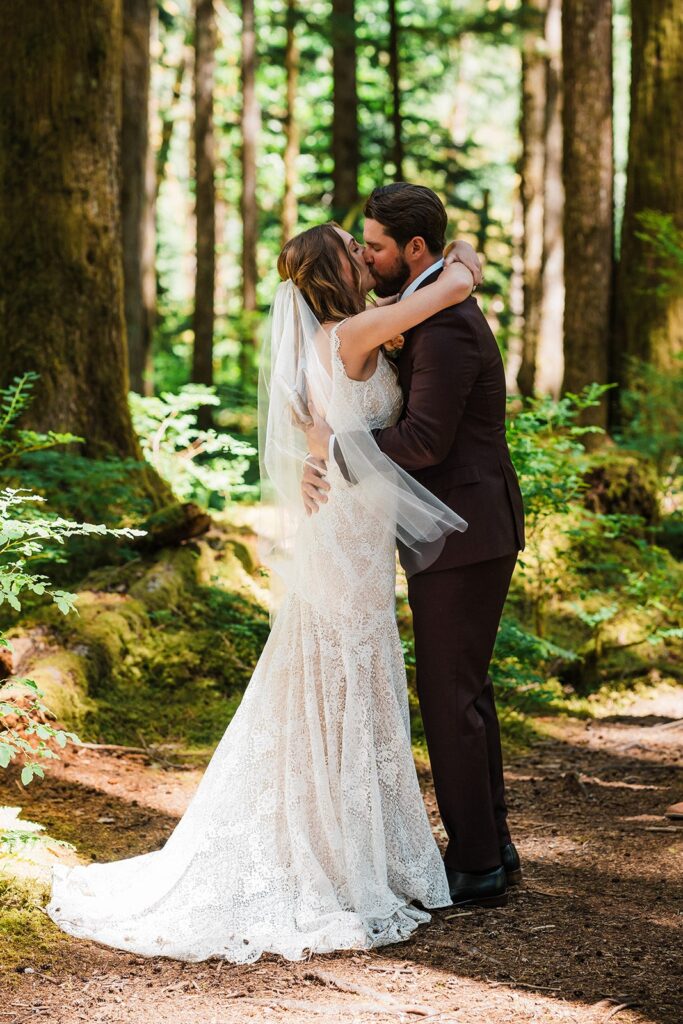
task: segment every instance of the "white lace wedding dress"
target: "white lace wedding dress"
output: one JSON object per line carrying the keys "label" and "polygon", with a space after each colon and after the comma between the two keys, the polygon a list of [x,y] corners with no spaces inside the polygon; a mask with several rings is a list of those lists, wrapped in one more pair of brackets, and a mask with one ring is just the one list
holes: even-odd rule
{"label": "white lace wedding dress", "polygon": [[[370,521],[338,469],[332,466],[330,501],[305,523],[297,540],[310,592],[287,595],[240,706],[218,746],[184,816],[161,850],[119,861],[71,868],[56,866],[48,915],[66,932],[147,956],[161,955],[187,961],[218,957],[234,962],[254,961],[266,950],[294,960],[316,952],[377,946],[405,940],[430,915],[411,904],[415,899],[429,909],[451,903],[443,864],[429,825],[411,754],[405,668],[395,617],[395,536],[386,526]],[[334,341],[334,387],[372,429],[395,423],[401,408],[401,394],[392,369],[381,353],[376,373],[364,383],[347,378]]]}

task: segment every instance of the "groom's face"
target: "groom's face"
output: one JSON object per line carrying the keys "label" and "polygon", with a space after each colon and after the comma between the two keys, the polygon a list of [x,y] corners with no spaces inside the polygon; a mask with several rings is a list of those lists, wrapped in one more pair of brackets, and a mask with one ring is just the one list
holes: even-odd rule
{"label": "groom's face", "polygon": [[403,252],[394,239],[388,235],[380,222],[367,218],[364,225],[365,259],[375,280],[375,292],[381,297],[394,295],[401,291],[409,279],[411,271]]}

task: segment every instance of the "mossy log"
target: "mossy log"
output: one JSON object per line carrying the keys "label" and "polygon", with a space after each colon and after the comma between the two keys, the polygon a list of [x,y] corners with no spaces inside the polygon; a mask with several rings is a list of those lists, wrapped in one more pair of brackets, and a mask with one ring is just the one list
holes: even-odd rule
{"label": "mossy log", "polygon": [[144,551],[151,551],[173,546],[206,533],[210,529],[212,522],[210,515],[193,503],[175,503],[160,509],[142,523],[140,528],[146,530],[146,535],[138,540],[137,546]]}
{"label": "mossy log", "polygon": [[264,580],[257,566],[245,568],[249,539],[238,531],[239,541],[228,531],[214,526],[209,538],[146,554],[126,564],[94,570],[83,582],[76,599],[78,615],[63,616],[53,607],[47,608],[10,634],[15,650],[14,674],[35,679],[45,694],[45,701],[61,725],[77,732],[82,739],[132,744],[177,740],[193,745],[212,745],[221,737],[240,700],[269,631]]}
{"label": "mossy log", "polygon": [[658,488],[656,474],[652,466],[636,454],[612,451],[595,462],[584,478],[587,488],[584,497],[584,505],[594,512],[601,514],[616,514],[640,516],[648,526],[659,522],[659,509]]}

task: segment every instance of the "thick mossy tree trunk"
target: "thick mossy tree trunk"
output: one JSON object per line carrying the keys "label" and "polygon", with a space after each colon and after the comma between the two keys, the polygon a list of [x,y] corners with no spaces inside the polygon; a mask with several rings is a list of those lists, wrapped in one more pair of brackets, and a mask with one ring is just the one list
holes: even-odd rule
{"label": "thick mossy tree trunk", "polygon": [[532,0],[528,8],[533,18],[523,35],[522,50],[522,97],[520,126],[522,143],[522,152],[520,164],[521,192],[524,222],[523,243],[524,280],[523,331],[522,361],[518,375],[518,382],[521,394],[532,395],[534,390],[541,321],[544,242],[545,121],[546,113],[546,64],[544,38],[544,18],[548,0]]}
{"label": "thick mossy tree trunk", "polygon": [[[28,425],[37,429],[72,432],[85,438],[84,454],[91,456],[110,454],[142,459],[127,405],[128,375],[124,316],[120,202],[119,147],[121,117],[122,0],[47,0],[37,5],[19,0],[6,0],[0,7],[0,384],[5,384],[22,371],[33,370],[41,374],[37,398],[30,410]],[[145,473],[146,487],[160,505],[172,497],[163,482],[150,471]]]}
{"label": "thick mossy tree trunk", "polygon": [[[213,121],[213,102],[216,35],[216,24],[213,0],[197,0],[195,33],[195,110],[194,133],[196,180],[196,262],[192,381],[209,386],[213,384],[213,340],[215,313],[215,254],[216,232],[215,183],[216,160]],[[204,427],[211,424],[210,406],[200,409],[200,421]]]}
{"label": "thick mossy tree trunk", "polygon": [[151,350],[156,308],[155,243],[155,206],[156,182],[155,164],[149,137],[150,52],[153,0],[124,0],[123,85],[123,102],[121,148],[121,164],[122,184],[121,192],[125,306],[130,382],[131,389],[141,394],[151,392]]}
{"label": "thick mossy tree trunk", "polygon": [[671,370],[683,344],[683,287],[661,288],[651,244],[638,237],[643,227],[638,216],[647,210],[669,215],[679,231],[683,230],[683,6],[679,0],[632,0],[632,64],[630,132],[626,196],[617,289],[614,370],[618,380],[627,387],[638,374],[637,365],[632,367],[629,357],[648,362],[664,372]]}
{"label": "thick mossy tree trunk", "polygon": [[[613,152],[612,127],[612,0],[564,0],[562,21],[564,102],[563,121],[565,204],[564,232],[566,297],[564,318],[565,350],[564,391],[577,392],[590,382],[606,383],[607,379],[613,261]],[[606,404],[604,400],[599,408],[589,410],[584,422],[605,426],[606,422]]]}
{"label": "thick mossy tree trunk", "polygon": [[355,0],[333,0],[332,9],[331,33],[333,53],[333,115],[332,134],[333,178],[333,209],[336,217],[343,220],[358,203],[359,139],[356,59]]}
{"label": "thick mossy tree trunk", "polygon": [[282,212],[282,241],[283,245],[292,237],[296,229],[298,214],[298,208],[296,192],[297,178],[297,165],[300,149],[299,129],[296,117],[296,100],[298,88],[299,64],[299,51],[296,35],[297,9],[297,0],[287,0],[286,17],[286,39],[284,63],[286,75],[286,106],[284,124],[285,133],[284,168],[284,190]]}

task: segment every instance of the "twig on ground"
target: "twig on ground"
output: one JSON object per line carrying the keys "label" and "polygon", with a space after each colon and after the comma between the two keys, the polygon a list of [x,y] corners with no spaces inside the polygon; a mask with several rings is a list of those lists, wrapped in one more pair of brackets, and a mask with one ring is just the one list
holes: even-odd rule
{"label": "twig on ground", "polygon": [[34,971],[34,976],[40,977],[45,979],[54,984],[60,986],[64,984],[64,982],[57,979],[53,978],[46,974],[39,971]]}
{"label": "twig on ground", "polygon": [[606,1024],[607,1020],[608,1021],[618,1013],[625,1009],[636,1005],[634,1001],[628,1001],[619,1004],[610,1010],[601,1020],[601,1024]]}
{"label": "twig on ground", "polygon": [[159,753],[157,749],[152,746],[148,745],[142,733],[138,731],[138,736],[142,745],[148,756],[153,760],[167,767],[177,770],[190,770],[192,766],[172,762]]}
{"label": "twig on ground", "polygon": [[552,892],[534,887],[527,884],[525,887],[525,891],[555,898],[560,898],[565,897],[574,898],[574,892]]}
{"label": "twig on ground", "polygon": [[384,1009],[390,1009],[398,1012],[425,1017],[433,1013],[432,1008],[415,1005],[408,1005],[400,1003],[390,996],[366,986],[348,982],[329,974],[319,971],[309,971],[304,975],[305,979],[317,982],[327,987],[332,987],[344,992],[372,998],[376,1004],[381,1004]]}
{"label": "twig on ground", "polygon": [[499,960],[482,951],[477,947],[473,946],[469,946],[469,950],[477,955],[490,962],[507,973],[509,974],[508,970],[505,964]]}

